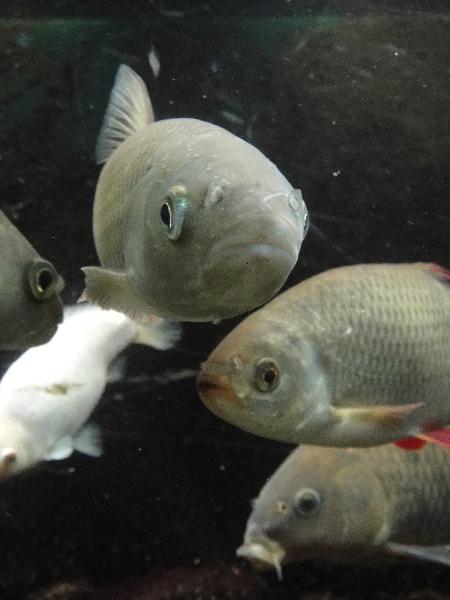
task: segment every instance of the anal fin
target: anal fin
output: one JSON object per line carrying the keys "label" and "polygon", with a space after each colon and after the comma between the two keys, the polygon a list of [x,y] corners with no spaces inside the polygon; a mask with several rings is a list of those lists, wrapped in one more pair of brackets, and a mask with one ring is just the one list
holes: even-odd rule
{"label": "anal fin", "polygon": [[413,437],[407,438],[393,442],[398,446],[407,450],[417,450],[422,448],[427,443],[431,443],[450,450],[450,428],[442,428],[438,429],[419,434]]}
{"label": "anal fin", "polygon": [[417,438],[419,437],[411,437],[395,441],[394,444],[399,447],[405,450],[409,450],[413,451],[422,449],[426,445],[427,441]]}

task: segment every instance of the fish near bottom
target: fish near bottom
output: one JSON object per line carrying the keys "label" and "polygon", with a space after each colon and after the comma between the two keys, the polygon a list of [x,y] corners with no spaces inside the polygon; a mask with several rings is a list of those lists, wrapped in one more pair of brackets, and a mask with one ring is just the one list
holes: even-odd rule
{"label": "fish near bottom", "polygon": [[406,452],[392,444],[365,449],[349,449],[300,446],[293,451],[264,486],[255,502],[246,527],[243,544],[237,551],[237,555],[246,558],[259,570],[276,569],[281,580],[283,564],[319,559],[353,563],[373,563],[402,556],[435,562],[450,566],[450,453],[445,449],[431,444],[416,452]]}

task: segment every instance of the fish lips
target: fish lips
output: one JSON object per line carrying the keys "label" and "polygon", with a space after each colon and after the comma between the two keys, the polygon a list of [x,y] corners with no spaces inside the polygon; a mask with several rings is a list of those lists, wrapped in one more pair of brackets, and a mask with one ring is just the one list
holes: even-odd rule
{"label": "fish lips", "polygon": [[259,539],[244,541],[243,545],[236,550],[236,555],[245,558],[250,561],[255,570],[264,571],[271,569],[276,569],[279,579],[282,579],[281,565],[286,555],[285,551],[279,543],[264,536]]}
{"label": "fish lips", "polygon": [[234,407],[238,410],[243,408],[242,400],[236,394],[231,385],[229,376],[224,374],[220,374],[204,372],[200,372],[197,378],[196,384],[197,392],[202,401],[206,407],[219,417],[225,419],[229,411],[223,412],[223,406]]}

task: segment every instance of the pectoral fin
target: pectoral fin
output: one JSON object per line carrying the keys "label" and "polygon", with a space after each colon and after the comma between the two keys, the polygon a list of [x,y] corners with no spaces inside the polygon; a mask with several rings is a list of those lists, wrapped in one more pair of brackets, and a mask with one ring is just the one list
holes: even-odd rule
{"label": "pectoral fin", "polygon": [[102,453],[102,447],[100,435],[100,431],[97,425],[92,424],[88,424],[81,429],[73,440],[73,448],[78,451],[92,457],[99,457]]}
{"label": "pectoral fin", "polygon": [[377,424],[383,427],[395,427],[401,425],[405,417],[414,410],[424,405],[421,403],[415,403],[410,405],[392,406],[366,407],[350,408],[331,408],[334,419],[338,419],[341,421],[345,421],[361,425],[361,423]]}
{"label": "pectoral fin", "polygon": [[450,567],[450,545],[432,546],[420,546],[392,543],[386,543],[386,549],[390,552],[407,557],[411,557],[423,560],[427,560],[445,565]]}
{"label": "pectoral fin", "polygon": [[112,269],[106,269],[99,267],[89,266],[81,269],[85,273],[86,283],[86,295],[89,300],[105,309],[113,309],[126,314],[132,318],[145,320],[150,310],[143,300],[135,294],[130,286],[125,272]]}

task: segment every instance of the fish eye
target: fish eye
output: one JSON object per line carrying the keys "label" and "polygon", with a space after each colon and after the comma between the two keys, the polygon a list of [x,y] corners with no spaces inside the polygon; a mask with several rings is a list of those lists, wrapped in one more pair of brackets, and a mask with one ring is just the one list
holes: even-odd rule
{"label": "fish eye", "polygon": [[186,195],[186,188],[183,186],[173,186],[166,195],[160,210],[160,218],[164,231],[169,239],[176,241],[180,236],[187,206]]}
{"label": "fish eye", "polygon": [[28,272],[28,279],[31,292],[36,299],[41,300],[45,300],[62,290],[62,281],[53,265],[50,262],[42,260],[36,260],[31,263]]}
{"label": "fish eye", "polygon": [[295,496],[295,503],[294,508],[296,513],[301,516],[309,516],[315,513],[320,506],[322,501],[321,497],[317,491],[311,488],[304,488],[297,492]]}
{"label": "fish eye", "polygon": [[273,391],[278,386],[280,374],[279,368],[276,362],[269,358],[262,358],[256,363],[254,373],[254,383],[256,388],[260,391],[265,393]]}
{"label": "fish eye", "polygon": [[170,229],[172,226],[172,209],[170,205],[169,201],[166,200],[161,208],[160,212],[160,216],[163,223]]}

